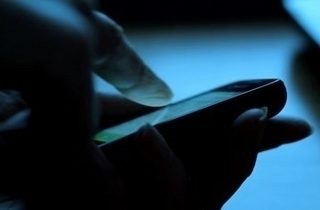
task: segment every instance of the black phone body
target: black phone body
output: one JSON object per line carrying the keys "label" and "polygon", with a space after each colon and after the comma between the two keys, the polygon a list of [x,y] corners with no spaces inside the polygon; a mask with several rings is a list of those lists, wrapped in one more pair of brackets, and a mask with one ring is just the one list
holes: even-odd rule
{"label": "black phone body", "polygon": [[214,131],[231,125],[237,116],[243,112],[251,108],[257,108],[268,107],[268,118],[272,117],[279,113],[285,105],[287,96],[284,83],[278,79],[256,79],[254,80],[246,80],[233,82],[213,89],[200,94],[166,106],[144,115],[112,127],[104,129],[96,134],[94,139],[102,150],[108,150],[113,147],[119,145],[134,136],[140,127],[146,124],[154,125],[164,137],[170,146],[177,152],[182,148],[191,147],[196,144],[201,144],[206,145],[206,141],[193,141],[196,137],[204,137],[200,130],[210,130]]}

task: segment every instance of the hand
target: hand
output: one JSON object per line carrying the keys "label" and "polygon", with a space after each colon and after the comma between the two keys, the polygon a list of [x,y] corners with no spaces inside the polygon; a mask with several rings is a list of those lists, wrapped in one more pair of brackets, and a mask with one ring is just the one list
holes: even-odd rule
{"label": "hand", "polygon": [[[211,209],[220,208],[238,188],[251,173],[254,167],[257,154],[266,149],[270,149],[292,141],[302,139],[309,134],[310,128],[306,122],[289,118],[279,118],[270,120],[264,119],[258,119],[265,114],[261,114],[261,110],[250,110],[239,117],[231,127],[222,129],[218,126],[213,126],[215,134],[208,133],[208,131],[198,130],[179,135],[183,140],[186,136],[194,142],[200,139],[213,142],[200,148],[194,147],[193,143],[187,146],[190,150],[185,152],[184,157],[178,156],[181,161],[174,161],[180,170],[178,180],[185,180],[190,179],[190,183],[176,188],[166,188],[166,195],[174,195],[176,190],[180,192],[187,189],[187,192],[180,194],[180,207],[190,206],[194,209],[198,209],[202,207],[206,209]],[[113,82],[113,79],[107,80],[112,83],[120,86],[119,90],[122,90],[121,85],[130,83],[133,81],[126,81],[122,84],[121,80],[130,78],[134,80],[137,75],[134,70],[140,70],[140,65],[144,66],[143,62],[138,59],[133,59],[130,55],[135,55],[128,46],[126,42],[122,42],[123,47],[117,48],[123,50],[122,54],[118,52],[115,54],[122,55],[128,54],[114,66],[118,66],[112,71],[108,72],[114,75],[105,75],[106,78],[114,78],[120,82]],[[140,179],[139,186],[135,185],[133,189],[136,193],[130,196],[139,202],[138,197],[147,197],[149,194],[141,194],[136,191],[139,187],[144,188],[146,182],[152,185],[137,169],[136,174],[139,174]],[[148,160],[148,157],[139,161],[131,161],[135,158],[130,157],[127,165],[132,167],[120,167],[124,171],[123,174],[132,175],[132,171],[127,171],[139,164],[137,162],[143,163]],[[122,100],[121,105],[128,104],[130,108],[125,110],[134,110],[143,111],[146,107],[139,106]],[[109,153],[110,158],[116,167],[122,164],[125,158],[125,153],[119,153],[123,155],[119,162],[117,158],[112,158],[115,153]],[[112,61],[99,63],[97,68],[112,68],[112,63],[118,59],[110,60],[106,59],[103,61]],[[129,66],[133,67],[133,71],[123,73],[130,77],[127,77],[117,73],[121,70]],[[162,168],[166,168],[173,179],[178,177],[177,172],[166,167],[164,162]],[[167,153],[164,149],[162,152],[171,154],[171,156],[175,156],[175,148],[166,147]],[[129,62],[130,65],[125,67],[120,65],[128,62],[124,62],[126,56],[137,62]],[[144,96],[143,88],[134,89],[138,95]],[[162,180],[160,185],[168,187],[168,180]],[[169,179],[171,184],[177,182],[177,179],[173,180]],[[141,82],[140,88],[149,83]],[[157,135],[154,135],[159,137],[158,142],[164,141]],[[170,147],[170,138],[165,140],[167,140]],[[123,36],[121,28],[119,31],[122,36]],[[213,125],[217,125],[221,122],[217,122]],[[155,201],[149,198],[145,200]],[[135,101],[139,102],[139,97]],[[164,209],[170,209],[169,206]],[[111,99],[107,100],[112,103]],[[118,109],[111,109],[115,111]],[[133,94],[134,97],[138,96]]]}
{"label": "hand", "polygon": [[[143,132],[136,136],[134,141],[128,139],[103,149],[107,156],[113,163],[120,175],[128,185],[127,191],[137,207],[144,209],[220,209],[223,205],[236,191],[250,174],[254,168],[257,156],[260,152],[303,139],[311,133],[311,128],[305,121],[293,118],[279,117],[272,119],[266,119],[266,109],[252,109],[241,114],[229,127],[219,126],[224,123],[211,121],[209,126],[210,130],[206,130],[202,128],[189,129],[187,134],[183,131],[177,131],[178,140],[184,143],[170,148],[170,137],[165,139],[155,130],[151,127],[145,127]],[[164,141],[169,142],[169,146]]]}
{"label": "hand", "polygon": [[[189,192],[188,205],[192,209],[220,209],[223,205],[234,193],[251,173],[254,167],[257,156],[260,152],[303,139],[311,133],[311,129],[308,123],[302,120],[280,116],[273,119],[266,119],[266,109],[251,109],[242,114],[229,126],[222,121],[218,122],[213,119],[207,123],[200,125],[202,126],[191,125],[187,132],[183,131],[177,131],[176,138],[184,144],[174,144],[172,148],[180,159],[186,170],[188,176],[189,182],[188,188]],[[166,137],[168,143],[173,140]]]}

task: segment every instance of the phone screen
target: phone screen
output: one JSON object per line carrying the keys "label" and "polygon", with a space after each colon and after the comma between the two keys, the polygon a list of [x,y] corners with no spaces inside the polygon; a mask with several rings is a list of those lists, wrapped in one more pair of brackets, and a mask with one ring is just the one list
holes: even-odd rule
{"label": "phone screen", "polygon": [[94,140],[95,140],[101,143],[109,143],[133,133],[146,124],[154,125],[165,122],[170,121],[196,111],[200,110],[218,103],[240,95],[246,92],[262,86],[276,80],[270,79],[265,79],[263,80],[254,80],[242,81],[231,83],[226,85],[201,94],[166,106],[155,111],[151,113],[144,115],[134,119],[109,128],[103,130],[99,132],[94,136]]}
{"label": "phone screen", "polygon": [[170,121],[193,112],[199,110],[228,99],[240,94],[242,92],[226,91],[211,91],[204,94],[169,105],[153,112],[134,119],[118,125],[108,128],[96,134],[97,135],[93,138],[97,141],[105,143],[110,143],[115,140],[123,137],[132,133],[136,131],[141,127],[146,124],[156,125],[162,122]]}

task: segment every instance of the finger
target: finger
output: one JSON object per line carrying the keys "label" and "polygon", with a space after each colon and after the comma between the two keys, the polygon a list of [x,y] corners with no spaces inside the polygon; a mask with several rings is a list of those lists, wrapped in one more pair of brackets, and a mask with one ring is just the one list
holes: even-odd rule
{"label": "finger", "polygon": [[170,149],[160,134],[151,126],[145,126],[134,139],[128,139],[117,145],[112,145],[108,148],[104,150],[106,155],[111,159],[113,164],[124,178],[128,191],[130,206],[141,209],[157,209],[161,210],[170,209],[184,209],[185,205],[185,183],[186,177],[183,166]]}
{"label": "finger", "polygon": [[134,50],[126,38],[121,27],[105,15],[99,12],[94,12],[95,22],[98,34],[98,38],[97,42],[99,45],[97,49],[98,58],[95,63],[95,70],[98,75],[113,85],[126,97],[129,99],[142,104],[150,106],[162,106],[168,104],[172,97],[172,93],[169,87],[154,73],[150,69],[142,60]]}
{"label": "finger", "polygon": [[239,175],[240,181],[250,175],[254,167],[258,151],[259,146],[261,142],[261,139],[265,131],[265,129],[268,112],[267,108],[262,108],[260,109],[251,109],[243,113],[235,120],[234,125],[234,132],[232,144],[232,153],[234,164],[234,168],[235,172]]}
{"label": "finger", "polygon": [[29,120],[30,120],[30,111],[29,109],[25,109],[11,115],[9,118],[4,121],[0,122],[0,136],[3,136],[5,132],[6,133],[12,133],[14,137],[15,135],[13,134],[18,133],[25,133],[27,129]]}
{"label": "finger", "polygon": [[265,134],[262,139],[259,150],[262,151],[278,147],[284,144],[291,143],[304,139],[312,133],[312,129],[309,123],[301,119],[286,117],[278,117],[268,121]]}
{"label": "finger", "polygon": [[[73,198],[79,201],[81,197],[87,201],[82,201],[82,202],[78,205],[88,209],[103,209],[118,210],[127,209],[127,205],[124,201],[126,194],[123,182],[115,169],[112,164],[105,156],[99,148],[92,142],[87,149],[88,153],[88,157],[86,157],[86,154],[80,155],[78,162],[75,165],[79,164],[80,171],[77,173],[81,173],[73,180],[78,181],[78,184],[81,183],[79,187],[74,186],[72,190],[78,190],[78,192],[72,192],[76,195],[69,195]],[[84,188],[87,192],[83,192]]]}
{"label": "finger", "polygon": [[251,109],[241,114],[234,122],[234,134],[235,138],[233,143],[240,148],[243,148],[245,152],[249,155],[256,155],[262,138],[265,131],[266,123],[267,121],[268,109],[265,107],[260,109]]}
{"label": "finger", "polygon": [[4,90],[6,91],[0,91],[0,122],[5,120],[7,119],[18,112],[26,108],[27,106],[23,99],[21,97],[17,92],[9,90]]}
{"label": "finger", "polygon": [[254,167],[258,151],[257,150],[259,142],[264,130],[264,126],[267,114],[267,109],[263,108],[261,109],[250,109],[238,116],[233,123],[234,124],[225,131],[229,132],[219,140],[223,142],[221,145],[221,151],[219,157],[219,162],[212,166],[217,168],[214,172],[209,171],[206,173],[211,173],[210,178],[199,181],[205,190],[207,186],[211,186],[207,194],[203,195],[199,189],[199,201],[204,200],[204,202],[197,202],[197,206],[202,205],[206,205],[202,209],[221,209],[225,202],[232,196],[251,173]]}
{"label": "finger", "polygon": [[140,146],[141,144],[141,152],[143,160],[146,164],[150,166],[151,171],[151,181],[158,184],[155,185],[161,189],[156,191],[164,193],[158,198],[162,197],[164,204],[158,203],[159,206],[163,205],[164,206],[158,209],[184,209],[183,206],[185,197],[184,193],[186,192],[185,187],[186,175],[183,167],[181,163],[169,147],[167,143],[156,129],[149,125],[146,125],[143,129],[139,139],[137,139]]}
{"label": "finger", "polygon": [[221,205],[225,202],[232,196],[251,173],[255,165],[256,160],[258,151],[258,147],[260,143],[261,138],[264,132],[267,117],[267,113],[268,113],[266,108],[262,108],[260,109],[251,109],[243,113],[234,121],[233,128],[233,134],[229,144],[229,149],[227,161],[226,165],[226,176],[224,179],[225,183],[222,184],[220,197],[222,201]]}

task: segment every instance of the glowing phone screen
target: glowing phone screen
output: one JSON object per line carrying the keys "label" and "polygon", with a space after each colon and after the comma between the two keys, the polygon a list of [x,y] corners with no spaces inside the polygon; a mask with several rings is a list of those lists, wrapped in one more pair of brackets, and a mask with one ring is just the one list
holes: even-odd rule
{"label": "glowing phone screen", "polygon": [[198,110],[200,110],[212,105],[228,99],[240,94],[242,92],[228,91],[222,91],[212,91],[178,102],[172,104],[159,109],[153,112],[134,119],[112,127],[103,130],[99,132],[95,135],[94,140],[103,143],[109,143],[133,133],[146,124],[156,125],[161,122],[171,121],[172,120],[188,114]]}

